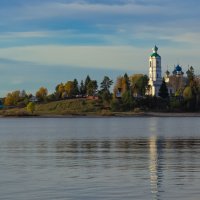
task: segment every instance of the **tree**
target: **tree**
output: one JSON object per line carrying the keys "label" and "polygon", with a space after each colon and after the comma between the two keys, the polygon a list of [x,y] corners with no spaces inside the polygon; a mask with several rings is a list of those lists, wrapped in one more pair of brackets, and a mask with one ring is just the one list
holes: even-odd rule
{"label": "tree", "polygon": [[27,111],[32,113],[32,115],[35,110],[35,103],[31,102],[29,102],[27,106]]}
{"label": "tree", "polygon": [[36,96],[39,100],[40,101],[45,101],[48,94],[48,92],[47,88],[43,87],[42,87],[36,92]]}
{"label": "tree", "polygon": [[72,81],[67,81],[67,82],[64,87],[65,89],[65,91],[68,97],[72,97],[74,89],[74,82]]}
{"label": "tree", "polygon": [[127,74],[124,74],[124,76],[121,76],[117,77],[117,78],[114,88],[114,97],[118,97],[118,95],[122,97],[122,96],[126,91],[130,91],[130,82],[129,78]]}
{"label": "tree", "polygon": [[123,79],[122,83],[124,84],[122,85],[124,89],[124,91],[126,91],[130,90],[130,81],[128,76],[127,73],[125,73]]}
{"label": "tree", "polygon": [[59,99],[61,98],[63,93],[65,92],[65,88],[63,83],[61,83],[57,85],[55,89],[56,93],[55,91],[55,94],[58,100]]}
{"label": "tree", "polygon": [[11,93],[8,93],[4,101],[4,103],[7,107],[8,106],[14,105],[14,101]]}
{"label": "tree", "polygon": [[102,82],[101,81],[101,86],[100,87],[102,91],[109,91],[110,88],[113,83],[113,82],[108,76],[104,76],[104,78]]}
{"label": "tree", "polygon": [[133,91],[134,96],[144,96],[146,92],[146,90],[148,86],[148,82],[149,80],[147,75],[140,74],[136,74],[130,77],[130,78],[132,93]]}
{"label": "tree", "polygon": [[121,98],[122,102],[122,106],[124,111],[129,111],[133,108],[134,102],[133,97],[130,92],[131,91],[127,91],[123,93],[125,94],[122,95],[122,100]]}
{"label": "tree", "polygon": [[20,91],[16,90],[18,91],[14,91],[10,93],[8,93],[5,99],[4,104],[7,106],[17,106],[17,105],[20,100]]}
{"label": "tree", "polygon": [[112,96],[109,89],[110,89],[110,88],[113,83],[113,81],[107,76],[106,75],[101,83],[100,89],[101,87],[101,89],[99,93],[101,98],[102,98],[103,101],[109,102],[112,98]]}
{"label": "tree", "polygon": [[169,96],[168,89],[166,84],[164,78],[163,78],[161,86],[159,90],[159,91],[158,95],[163,98],[165,99],[166,98]]}
{"label": "tree", "polygon": [[196,77],[194,72],[194,68],[192,66],[188,69],[187,73],[188,81],[188,86],[185,88],[184,93],[184,98],[187,102],[187,107],[191,110],[195,111],[195,110],[199,109],[200,101],[200,87],[198,77]]}
{"label": "tree", "polygon": [[96,93],[98,87],[97,82],[96,80],[91,80],[87,85],[87,95],[92,96]]}
{"label": "tree", "polygon": [[88,93],[87,90],[88,85],[91,81],[91,79],[89,75],[88,74],[85,80],[84,87],[85,85],[85,94]]}
{"label": "tree", "polygon": [[186,101],[188,101],[192,100],[193,96],[192,92],[192,88],[189,86],[188,86],[184,89],[183,94],[183,96]]}
{"label": "tree", "polygon": [[83,81],[82,79],[80,86],[80,93],[83,97],[86,93],[86,89]]}
{"label": "tree", "polygon": [[139,92],[141,96],[145,96],[146,92],[146,90],[148,86],[149,79],[147,75],[143,75],[138,81],[137,83],[139,87]]}
{"label": "tree", "polygon": [[194,68],[191,66],[186,73],[187,75],[187,76],[189,83],[194,80],[195,75],[194,74]]}
{"label": "tree", "polygon": [[79,93],[79,87],[77,79],[74,79],[73,84],[73,93],[72,91],[73,95],[78,95]]}

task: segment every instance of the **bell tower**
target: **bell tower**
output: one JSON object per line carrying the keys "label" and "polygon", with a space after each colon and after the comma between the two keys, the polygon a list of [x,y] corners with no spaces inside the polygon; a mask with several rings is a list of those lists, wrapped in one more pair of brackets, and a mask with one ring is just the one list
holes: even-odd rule
{"label": "bell tower", "polygon": [[161,56],[157,53],[158,49],[158,47],[156,46],[154,46],[153,51],[149,58],[149,84],[150,88],[148,94],[154,96],[158,96],[159,90],[162,83],[161,68]]}

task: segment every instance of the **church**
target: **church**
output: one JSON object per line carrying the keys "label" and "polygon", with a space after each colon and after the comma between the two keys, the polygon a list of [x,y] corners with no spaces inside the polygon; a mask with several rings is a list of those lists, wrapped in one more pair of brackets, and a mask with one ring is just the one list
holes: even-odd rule
{"label": "church", "polygon": [[153,51],[154,52],[150,55],[149,60],[149,87],[147,93],[148,95],[157,96],[158,96],[159,90],[162,83],[161,66],[161,56],[157,53],[158,49],[158,47],[156,46],[152,49]]}
{"label": "church", "polygon": [[[158,96],[159,90],[162,83],[163,78],[162,75],[161,61],[161,57],[158,53],[158,47],[156,46],[152,49],[153,51],[149,58],[149,87],[147,91],[147,94],[153,96]],[[168,92],[170,96],[174,95],[179,92],[181,93],[181,90],[183,90],[187,82],[187,78],[183,76],[184,74],[180,65],[176,65],[178,66],[174,66],[174,69],[171,75],[168,69],[165,73],[164,78],[165,81],[168,89]]]}

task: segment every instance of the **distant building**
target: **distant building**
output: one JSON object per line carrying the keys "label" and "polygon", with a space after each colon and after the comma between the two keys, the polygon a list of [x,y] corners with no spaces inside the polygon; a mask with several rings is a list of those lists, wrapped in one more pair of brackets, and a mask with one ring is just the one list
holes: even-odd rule
{"label": "distant building", "polygon": [[122,96],[121,90],[123,89],[119,88],[118,88],[116,92],[116,98],[121,98]]}
{"label": "distant building", "polygon": [[29,100],[29,102],[34,102],[34,103],[38,102],[38,98],[34,96],[32,96]]}
{"label": "distant building", "polygon": [[147,93],[148,95],[157,96],[158,96],[159,90],[162,83],[161,66],[161,56],[157,53],[158,49],[158,47],[156,46],[152,49],[153,51],[154,52],[150,55],[149,60],[149,87]]}
{"label": "distant building", "polygon": [[[158,47],[156,46],[152,49],[153,51],[154,52],[150,55],[149,60],[149,86],[146,93],[148,94],[146,95],[157,96],[158,96],[159,90],[162,83],[162,75],[161,60],[161,56],[157,53],[158,51]],[[165,72],[164,79],[167,85],[168,91],[168,92],[171,96],[175,95],[179,96],[180,93],[181,95],[187,83],[187,77],[184,76],[184,71],[183,73],[182,68],[179,64],[175,66],[171,74],[168,70]]]}
{"label": "distant building", "polygon": [[172,70],[172,74],[167,70],[165,73],[164,78],[167,85],[168,91],[168,93],[171,95],[169,96],[175,95],[179,96],[179,95],[184,89],[187,83],[187,79],[188,78],[184,77],[184,71],[183,73],[182,68],[180,65],[176,65],[178,66],[175,66],[173,72]]}
{"label": "distant building", "polygon": [[26,97],[26,93],[25,90],[20,91],[20,95],[19,93],[20,98],[25,98]]}

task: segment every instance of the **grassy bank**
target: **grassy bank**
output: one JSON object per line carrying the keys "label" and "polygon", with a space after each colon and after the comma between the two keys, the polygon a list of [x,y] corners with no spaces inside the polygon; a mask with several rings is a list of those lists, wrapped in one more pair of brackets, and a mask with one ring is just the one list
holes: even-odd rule
{"label": "grassy bank", "polygon": [[18,108],[6,109],[0,110],[0,116],[5,117],[64,117],[87,116],[91,117],[100,116],[109,116],[128,117],[137,116],[158,117],[200,117],[200,113],[173,113],[151,112],[143,112],[136,110],[137,111],[121,112],[113,112],[108,109],[105,109],[102,103],[96,100],[76,99],[73,99],[69,100],[65,100],[52,102],[48,103],[36,104],[34,113],[32,114],[28,112],[26,108]]}
{"label": "grassy bank", "polygon": [[102,115],[111,114],[111,112],[104,109],[102,104],[95,100],[77,99],[71,99],[69,100],[65,100],[52,102],[48,103],[36,104],[34,113],[32,114],[28,112],[26,108],[20,108],[4,109],[0,111],[0,115],[3,116],[54,116],[60,116],[79,115],[83,115],[81,116],[88,115]]}

